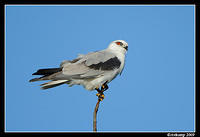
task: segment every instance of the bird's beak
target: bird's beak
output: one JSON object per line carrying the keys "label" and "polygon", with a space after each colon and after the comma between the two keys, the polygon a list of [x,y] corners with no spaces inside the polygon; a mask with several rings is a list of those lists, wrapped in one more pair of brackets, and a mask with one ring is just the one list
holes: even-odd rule
{"label": "bird's beak", "polygon": [[128,52],[128,46],[124,47]]}

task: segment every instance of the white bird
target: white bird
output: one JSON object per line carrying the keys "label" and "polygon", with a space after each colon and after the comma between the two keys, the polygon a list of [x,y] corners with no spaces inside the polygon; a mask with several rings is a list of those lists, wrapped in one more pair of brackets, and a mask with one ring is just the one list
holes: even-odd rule
{"label": "white bird", "polygon": [[[107,48],[103,50],[94,52],[91,52],[85,55],[80,54],[76,59],[72,60],[73,61],[66,60],[61,63],[59,68],[40,69],[36,72],[31,75],[42,75],[42,77],[31,79],[30,82],[45,80],[51,80],[51,81],[40,85],[42,89],[46,89],[55,87],[63,84],[67,84],[70,86],[76,85],[80,85],[84,86],[84,88],[91,91],[92,90],[96,90],[100,93],[102,94],[97,96],[105,96],[101,93],[109,88],[108,87],[107,84],[113,80],[117,75],[122,73],[124,67],[125,61],[125,56],[128,49],[128,43],[123,40],[117,40],[112,42],[111,42]],[[99,89],[101,86],[101,90]]]}

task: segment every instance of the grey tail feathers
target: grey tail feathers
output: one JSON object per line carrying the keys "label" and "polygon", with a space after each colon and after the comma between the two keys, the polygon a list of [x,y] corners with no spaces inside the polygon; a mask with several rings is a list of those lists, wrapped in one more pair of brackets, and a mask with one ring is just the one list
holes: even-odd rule
{"label": "grey tail feathers", "polygon": [[42,76],[38,78],[34,78],[29,81],[30,82],[32,82],[44,80],[51,80],[53,81],[50,81],[46,83],[41,84],[40,86],[42,86],[41,89],[47,89],[51,88],[64,84],[68,84],[72,81],[68,80],[53,80],[50,78],[51,77],[58,72],[62,71],[62,68],[51,68],[47,69],[42,69],[36,70],[38,71],[32,74],[33,75],[42,75]]}
{"label": "grey tail feathers", "polygon": [[34,78],[30,80],[29,81],[29,82],[33,82],[43,80],[48,80],[47,77],[48,76],[49,76],[55,73],[62,71],[62,68],[51,68],[47,69],[42,69],[36,70],[38,71],[32,74],[33,75],[43,75],[43,76],[38,78]]}

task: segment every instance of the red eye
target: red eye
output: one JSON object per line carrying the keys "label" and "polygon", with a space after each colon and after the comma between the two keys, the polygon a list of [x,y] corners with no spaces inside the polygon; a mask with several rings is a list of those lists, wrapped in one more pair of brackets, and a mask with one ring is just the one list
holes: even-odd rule
{"label": "red eye", "polygon": [[117,45],[121,45],[121,42],[116,42]]}

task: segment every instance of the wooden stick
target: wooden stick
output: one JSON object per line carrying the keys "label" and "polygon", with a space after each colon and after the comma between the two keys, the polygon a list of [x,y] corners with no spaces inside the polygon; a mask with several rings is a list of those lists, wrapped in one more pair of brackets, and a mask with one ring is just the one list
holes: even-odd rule
{"label": "wooden stick", "polygon": [[95,108],[93,115],[93,131],[96,132],[97,130],[97,120],[96,119],[97,113],[99,106],[100,101],[101,101],[99,97],[96,105]]}

